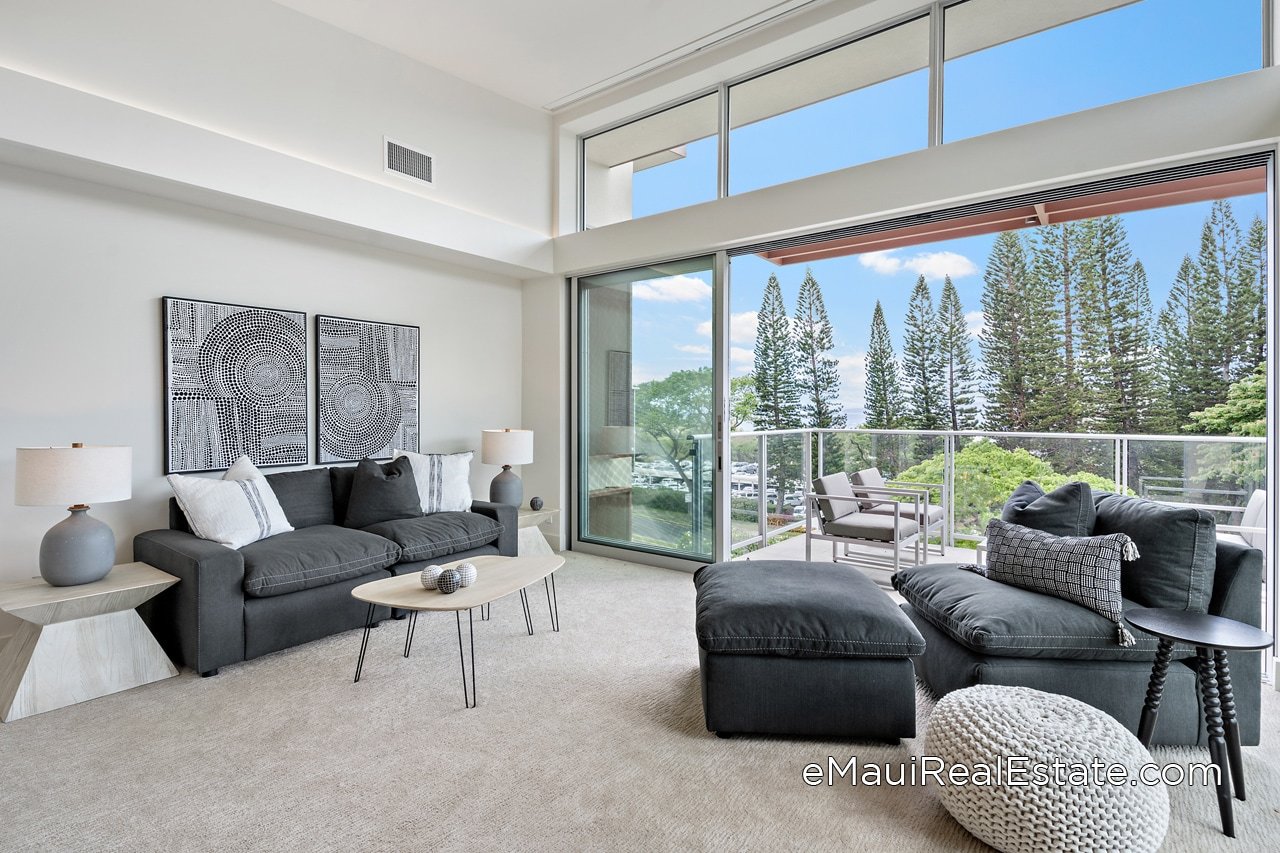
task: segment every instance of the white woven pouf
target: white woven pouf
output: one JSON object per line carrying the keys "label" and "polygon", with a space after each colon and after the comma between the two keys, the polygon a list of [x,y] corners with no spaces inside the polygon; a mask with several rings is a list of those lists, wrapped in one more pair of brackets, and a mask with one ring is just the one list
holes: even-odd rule
{"label": "white woven pouf", "polygon": [[[936,788],[946,810],[974,836],[1004,853],[1044,853],[1048,851],[1157,851],[1169,828],[1169,799],[1163,782],[1129,784],[1152,758],[1136,737],[1109,715],[1078,700],[1028,688],[987,685],[950,692],[938,702],[929,721],[924,754],[942,761],[941,784]],[[1108,783],[1106,769],[1096,772],[1088,766],[1099,761],[1108,766],[1121,765],[1126,781]],[[949,784],[952,765],[980,783]],[[1041,765],[1049,779],[1044,785],[1032,782],[1035,765]],[[988,785],[979,776],[983,768],[994,777]],[[999,768],[1007,772],[997,780],[993,773]],[[1030,784],[1009,784],[1016,779]]]}

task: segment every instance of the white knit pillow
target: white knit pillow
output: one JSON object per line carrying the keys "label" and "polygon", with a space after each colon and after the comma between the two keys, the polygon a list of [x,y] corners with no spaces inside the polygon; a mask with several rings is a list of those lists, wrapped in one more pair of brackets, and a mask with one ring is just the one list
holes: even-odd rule
{"label": "white knit pillow", "polygon": [[293,530],[269,483],[246,456],[242,456],[219,480],[171,473],[167,478],[194,534],[198,537],[237,549],[256,541]]}
{"label": "white knit pillow", "polygon": [[424,454],[401,450],[394,450],[394,458],[407,457],[410,461],[419,494],[423,514],[446,511],[469,511],[472,501],[472,494],[469,480],[472,451],[449,454]]}

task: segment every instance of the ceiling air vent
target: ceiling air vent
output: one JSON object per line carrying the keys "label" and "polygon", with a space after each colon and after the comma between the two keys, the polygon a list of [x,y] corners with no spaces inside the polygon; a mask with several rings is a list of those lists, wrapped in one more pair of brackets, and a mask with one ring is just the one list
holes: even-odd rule
{"label": "ceiling air vent", "polygon": [[425,152],[385,138],[385,170],[430,185],[434,185],[434,156]]}

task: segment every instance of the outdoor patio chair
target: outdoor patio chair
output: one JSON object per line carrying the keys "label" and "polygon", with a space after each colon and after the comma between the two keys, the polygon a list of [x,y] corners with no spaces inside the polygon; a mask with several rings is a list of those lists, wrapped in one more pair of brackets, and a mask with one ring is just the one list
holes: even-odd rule
{"label": "outdoor patio chair", "polygon": [[[936,534],[940,540],[940,556],[946,555],[946,535],[947,513],[943,484],[936,484],[895,480],[886,481],[877,467],[854,472],[849,478],[853,485],[854,494],[862,499],[860,508],[862,512],[887,516],[894,515],[895,509],[890,505],[894,502],[870,500],[866,490],[890,488],[916,490],[924,490],[924,501],[913,504],[904,504],[895,511],[914,521],[923,528],[922,542],[927,554],[929,537]],[[931,497],[936,492],[940,500],[933,504]]]}
{"label": "outdoor patio chair", "polygon": [[[847,474],[837,473],[818,478],[812,482],[812,490],[806,496],[811,521],[806,523],[806,560],[812,561],[812,543],[814,539],[832,542],[832,561],[874,568],[885,567],[869,555],[850,553],[850,545],[857,543],[883,543],[892,545],[892,570],[896,572],[901,566],[903,544],[912,544],[914,563],[928,562],[927,543],[920,537],[922,527],[915,519],[929,517],[929,495],[927,490],[890,487],[860,486],[857,495]],[[862,511],[862,504],[870,499],[886,505],[881,512]]]}

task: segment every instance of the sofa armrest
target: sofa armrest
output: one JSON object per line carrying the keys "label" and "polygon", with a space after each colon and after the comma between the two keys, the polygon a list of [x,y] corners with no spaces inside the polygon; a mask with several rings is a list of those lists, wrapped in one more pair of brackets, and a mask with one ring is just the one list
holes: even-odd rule
{"label": "sofa armrest", "polygon": [[1262,590],[1264,566],[1264,556],[1262,551],[1248,546],[1226,541],[1218,541],[1216,548],[1216,561],[1213,587],[1208,612],[1258,627],[1262,624]]}
{"label": "sofa armrest", "polygon": [[471,511],[484,515],[497,521],[502,527],[502,531],[497,542],[497,547],[500,555],[514,557],[518,552],[518,513],[515,507],[505,504],[476,500],[471,503]]}
{"label": "sofa armrest", "polygon": [[178,530],[152,530],[134,537],[134,558],[178,577],[180,581],[140,608],[140,612],[167,653],[178,662],[200,673],[209,673],[224,665],[244,660],[244,564],[240,552]]}

